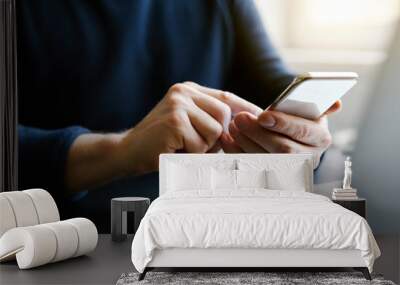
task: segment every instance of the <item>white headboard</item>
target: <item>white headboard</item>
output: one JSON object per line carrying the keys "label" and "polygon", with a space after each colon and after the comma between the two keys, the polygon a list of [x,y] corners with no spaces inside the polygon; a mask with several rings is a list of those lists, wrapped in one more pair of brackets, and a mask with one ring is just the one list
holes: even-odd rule
{"label": "white headboard", "polygon": [[284,164],[298,161],[306,163],[306,169],[308,176],[308,187],[307,192],[313,192],[313,163],[312,154],[305,153],[303,154],[223,154],[220,153],[216,154],[161,154],[159,158],[159,195],[166,193],[167,181],[167,172],[169,163],[173,162],[174,163],[190,166],[199,166],[210,165],[214,167],[222,167],[226,169],[237,169],[237,165],[240,160],[240,164],[248,164],[250,168],[263,167],[270,167],[271,165]]}

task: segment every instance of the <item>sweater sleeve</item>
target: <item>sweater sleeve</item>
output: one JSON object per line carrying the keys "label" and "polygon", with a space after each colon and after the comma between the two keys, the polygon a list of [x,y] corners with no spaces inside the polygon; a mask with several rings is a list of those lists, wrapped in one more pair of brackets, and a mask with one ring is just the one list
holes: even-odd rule
{"label": "sweater sleeve", "polygon": [[253,1],[243,0],[232,0],[231,5],[231,18],[233,22],[234,33],[235,37],[234,42],[234,58],[232,76],[232,89],[239,95],[263,108],[267,107],[290,83],[294,77],[294,73],[287,68],[272,44],[269,38],[261,18]]}
{"label": "sweater sleeve", "polygon": [[83,134],[91,132],[88,129],[76,126],[52,130],[47,130],[19,125],[18,128],[19,150],[19,188],[22,189],[39,187],[48,190],[55,197],[60,197],[64,195],[64,187],[65,168],[68,152],[72,144],[77,137]]}

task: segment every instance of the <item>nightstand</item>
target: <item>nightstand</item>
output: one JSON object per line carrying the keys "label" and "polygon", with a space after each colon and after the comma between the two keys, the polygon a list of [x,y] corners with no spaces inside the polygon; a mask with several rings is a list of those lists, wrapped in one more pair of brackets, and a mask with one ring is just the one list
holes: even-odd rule
{"label": "nightstand", "polygon": [[333,202],[342,206],[343,207],[356,213],[364,218],[366,218],[366,199],[362,198],[359,198],[355,200],[332,200]]}
{"label": "nightstand", "polygon": [[111,201],[111,231],[112,241],[120,242],[126,240],[128,232],[127,225],[127,212],[134,212],[134,234],[138,228],[141,220],[144,216],[150,204],[150,199],[142,197],[121,197],[119,198],[113,198]]}

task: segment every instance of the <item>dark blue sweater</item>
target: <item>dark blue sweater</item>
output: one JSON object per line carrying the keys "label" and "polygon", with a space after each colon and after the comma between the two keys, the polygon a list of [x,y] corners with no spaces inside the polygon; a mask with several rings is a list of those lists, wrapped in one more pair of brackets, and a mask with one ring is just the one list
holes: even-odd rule
{"label": "dark blue sweater", "polygon": [[204,85],[231,91],[263,107],[267,106],[289,82],[292,78],[271,46],[253,2],[249,0],[97,0],[19,0],[18,5],[19,134],[19,188],[42,187],[47,189],[59,200],[62,216],[83,215],[94,219],[102,231],[108,227],[109,197],[121,195],[142,195],[154,198],[158,193],[157,175],[150,175],[113,182],[73,202],[63,197],[65,161],[69,147],[78,135],[89,132],[117,132],[134,126],[148,113],[163,96],[172,84],[188,80]]}

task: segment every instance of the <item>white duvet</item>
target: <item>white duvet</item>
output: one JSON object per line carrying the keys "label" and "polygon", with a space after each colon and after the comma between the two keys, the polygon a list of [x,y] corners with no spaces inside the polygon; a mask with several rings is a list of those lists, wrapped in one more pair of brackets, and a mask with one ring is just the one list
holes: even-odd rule
{"label": "white duvet", "polygon": [[132,244],[132,261],[136,269],[141,273],[152,258],[155,249],[176,248],[284,248],[293,249],[297,248],[306,249],[359,249],[367,267],[372,271],[374,260],[381,254],[366,219],[334,203],[324,196],[305,192],[261,190],[251,189],[232,192],[222,192],[219,197],[203,195],[199,196],[198,191],[187,191],[167,193],[154,201],[141,222]]}

